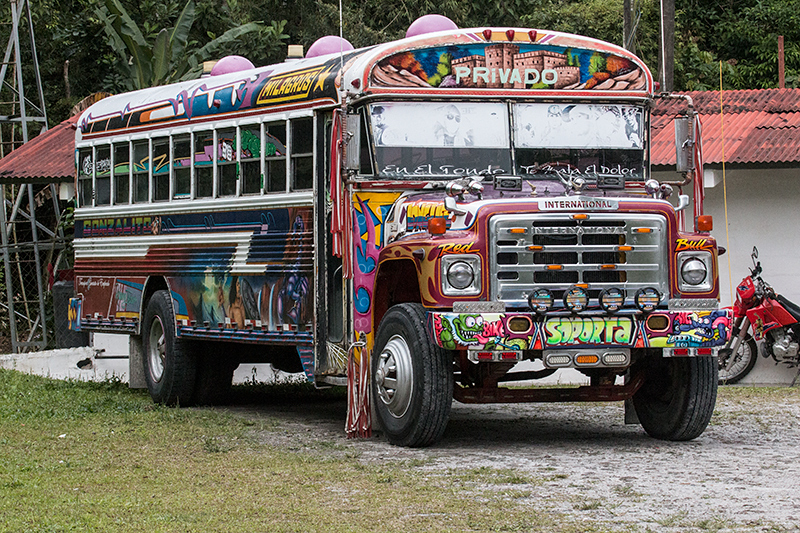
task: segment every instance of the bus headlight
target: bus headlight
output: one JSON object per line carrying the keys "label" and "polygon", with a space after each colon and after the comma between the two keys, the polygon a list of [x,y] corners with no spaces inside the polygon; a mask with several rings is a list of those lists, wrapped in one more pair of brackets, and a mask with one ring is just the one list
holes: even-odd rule
{"label": "bus headlight", "polygon": [[442,290],[443,294],[452,296],[463,295],[474,295],[479,294],[481,289],[480,271],[480,257],[476,255],[464,254],[455,254],[442,257],[441,262],[442,284]]}
{"label": "bus headlight", "polygon": [[680,252],[677,257],[680,270],[679,287],[681,291],[707,292],[712,289],[711,262],[713,257],[711,253],[707,252]]}

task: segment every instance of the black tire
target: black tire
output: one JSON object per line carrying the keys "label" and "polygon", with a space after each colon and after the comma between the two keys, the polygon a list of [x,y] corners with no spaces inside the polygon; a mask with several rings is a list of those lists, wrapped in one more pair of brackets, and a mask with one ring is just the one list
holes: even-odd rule
{"label": "black tire", "polygon": [[693,439],[702,434],[711,418],[716,401],[718,381],[718,364],[715,357],[692,357],[660,358],[646,360],[646,381],[633,397],[633,403],[641,425],[650,436],[658,439],[674,441],[685,441]]}
{"label": "black tire", "polygon": [[198,359],[193,404],[198,405],[218,405],[226,403],[230,397],[233,375],[238,363],[225,357],[225,352],[229,345],[213,342],[206,342],[197,347]]}
{"label": "black tire", "polygon": [[723,356],[722,351],[718,359],[719,363],[719,383],[724,385],[737,383],[751,372],[757,361],[757,344],[751,335],[747,335],[743,341],[741,342],[730,371],[726,371],[725,367],[728,365],[729,357]]}
{"label": "black tire", "polygon": [[176,337],[176,333],[172,302],[169,291],[160,289],[154,293],[147,304],[142,327],[142,337],[144,353],[144,371],[146,384],[154,402],[169,405],[188,405],[192,403],[196,374],[196,361],[189,349],[189,342]]}
{"label": "black tire", "polygon": [[372,375],[371,384],[373,404],[382,428],[390,443],[401,446],[419,447],[432,445],[441,439],[449,419],[453,393],[452,355],[434,343],[427,332],[425,311],[420,304],[404,303],[392,307],[383,318],[378,330],[371,365]]}

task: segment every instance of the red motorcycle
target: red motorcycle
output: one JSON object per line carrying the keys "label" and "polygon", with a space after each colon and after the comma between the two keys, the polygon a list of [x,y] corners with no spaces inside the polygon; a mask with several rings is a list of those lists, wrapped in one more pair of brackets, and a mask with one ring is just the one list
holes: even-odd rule
{"label": "red motorcycle", "polygon": [[[800,307],[774,292],[773,288],[761,278],[762,269],[758,257],[758,251],[755,246],[751,255],[754,266],[751,270],[751,274],[743,279],[737,287],[736,301],[733,306],[734,320],[731,336],[727,344],[719,353],[719,378],[721,383],[734,383],[740,380],[751,371],[756,361],[756,340],[764,340],[763,357],[771,357],[778,363],[785,363],[793,367],[800,365]],[[791,385],[797,380],[796,376]]]}

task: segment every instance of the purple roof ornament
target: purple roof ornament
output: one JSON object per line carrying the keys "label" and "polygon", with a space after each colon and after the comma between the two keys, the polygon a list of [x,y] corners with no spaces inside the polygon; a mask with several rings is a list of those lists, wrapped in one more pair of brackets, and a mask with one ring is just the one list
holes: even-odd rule
{"label": "purple roof ornament", "polygon": [[305,58],[309,58],[354,50],[353,45],[345,39],[338,36],[331,35],[322,37],[316,40],[309,48]]}
{"label": "purple roof ornament", "polygon": [[254,65],[247,59],[241,56],[235,55],[229,55],[231,56],[226,56],[221,59],[213,66],[210,74],[213,76],[233,73],[245,70],[253,69]]}
{"label": "purple roof ornament", "polygon": [[436,14],[429,14],[418,18],[410,25],[406,33],[406,37],[412,37],[424,34],[442,31],[458,29],[458,26],[450,19],[444,16]]}

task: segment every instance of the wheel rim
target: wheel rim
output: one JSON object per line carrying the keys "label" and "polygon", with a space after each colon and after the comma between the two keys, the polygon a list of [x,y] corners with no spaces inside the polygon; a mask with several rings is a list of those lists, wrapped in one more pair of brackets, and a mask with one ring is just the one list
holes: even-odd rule
{"label": "wheel rim", "polygon": [[736,354],[734,356],[734,361],[729,370],[726,371],[727,361],[720,365],[719,374],[719,379],[723,381],[729,380],[736,377],[746,369],[754,354],[753,355],[749,342],[741,342]]}
{"label": "wheel rim", "polygon": [[399,335],[391,337],[379,355],[375,376],[375,380],[378,397],[393,417],[400,418],[406,413],[410,405],[413,391],[413,372],[411,356],[411,352],[405,339]]}
{"label": "wheel rim", "polygon": [[166,351],[166,344],[163,324],[159,316],[155,316],[152,322],[149,335],[148,352],[149,372],[154,382],[159,382],[163,376],[165,363]]}

